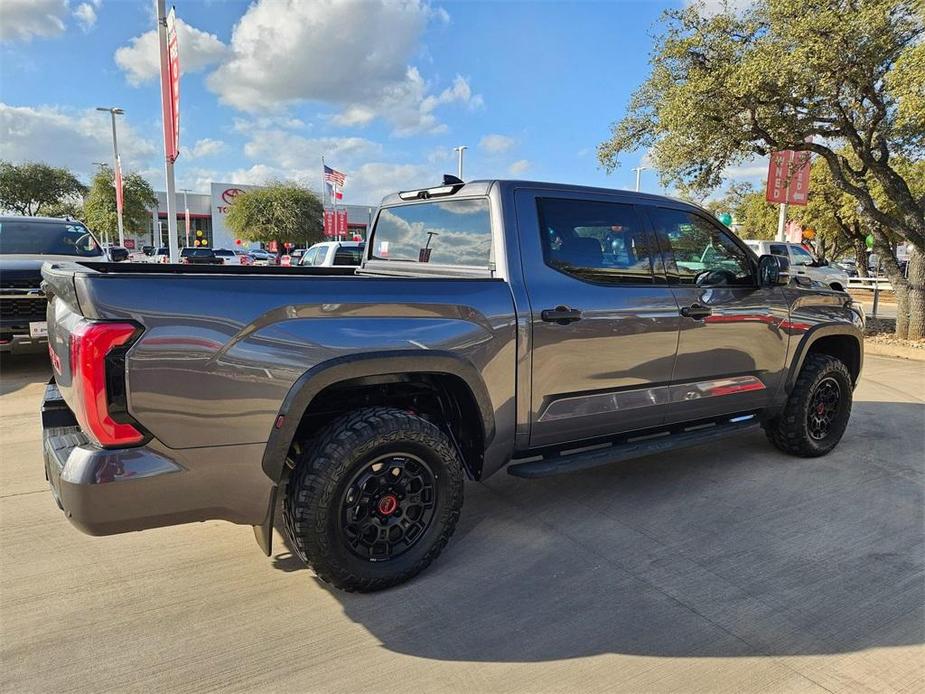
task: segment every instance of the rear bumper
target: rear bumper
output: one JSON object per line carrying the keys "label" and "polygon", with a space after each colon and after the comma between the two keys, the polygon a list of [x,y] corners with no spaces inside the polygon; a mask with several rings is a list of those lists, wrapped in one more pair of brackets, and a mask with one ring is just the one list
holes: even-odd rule
{"label": "rear bumper", "polygon": [[46,352],[48,343],[47,337],[35,338],[30,337],[27,329],[22,332],[18,330],[12,330],[0,332],[0,353],[27,354],[35,354]]}
{"label": "rear bumper", "polygon": [[211,519],[222,519],[237,523],[255,525],[264,522],[274,486],[261,470],[260,457],[246,447],[231,446],[191,451],[195,458],[187,458],[179,451],[182,461],[148,445],[135,448],[103,449],[93,444],[81,430],[53,382],[47,386],[42,408],[44,465],[53,496],[72,524],[89,535],[107,535]]}

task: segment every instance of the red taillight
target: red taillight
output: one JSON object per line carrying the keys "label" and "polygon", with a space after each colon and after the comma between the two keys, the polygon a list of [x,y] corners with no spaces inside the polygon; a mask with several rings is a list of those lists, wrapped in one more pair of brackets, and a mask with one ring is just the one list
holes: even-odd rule
{"label": "red taillight", "polygon": [[71,372],[75,401],[74,413],[83,430],[90,435],[101,445],[110,447],[135,445],[144,440],[144,435],[130,424],[115,421],[110,414],[107,393],[107,355],[118,347],[126,344],[140,329],[135,325],[127,323],[103,322],[81,322],[71,334]]}

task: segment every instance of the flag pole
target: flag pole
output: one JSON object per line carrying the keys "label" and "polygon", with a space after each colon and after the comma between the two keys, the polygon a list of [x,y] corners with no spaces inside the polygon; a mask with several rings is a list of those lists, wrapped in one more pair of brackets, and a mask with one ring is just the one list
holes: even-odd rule
{"label": "flag pole", "polygon": [[166,185],[166,195],[169,261],[174,264],[178,262],[178,246],[175,189],[174,162],[172,155],[172,147],[170,141],[174,138],[173,111],[173,101],[171,94],[166,12],[165,0],[155,0],[160,56],[161,97],[164,122],[164,142]]}

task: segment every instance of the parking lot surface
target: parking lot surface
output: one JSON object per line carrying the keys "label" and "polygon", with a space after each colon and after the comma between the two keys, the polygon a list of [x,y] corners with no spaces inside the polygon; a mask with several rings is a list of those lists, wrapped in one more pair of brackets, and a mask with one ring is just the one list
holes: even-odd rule
{"label": "parking lot surface", "polygon": [[790,458],[769,447],[761,434],[558,478],[526,481],[500,473],[483,484],[469,483],[462,521],[446,552],[427,573],[403,587],[374,595],[350,595],[327,589],[290,554],[278,533],[270,560],[260,553],[248,528],[214,521],[104,538],[87,537],[71,527],[50,497],[42,470],[38,406],[48,373],[45,359],[4,359],[0,418],[0,690],[5,692],[260,691],[424,692],[443,691],[563,692],[924,691],[925,680],[925,365],[869,356],[846,437],[833,454],[815,461]]}

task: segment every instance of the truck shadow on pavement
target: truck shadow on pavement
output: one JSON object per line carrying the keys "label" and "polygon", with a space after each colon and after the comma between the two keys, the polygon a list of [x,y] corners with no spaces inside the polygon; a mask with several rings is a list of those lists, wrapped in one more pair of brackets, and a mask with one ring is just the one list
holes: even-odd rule
{"label": "truck shadow on pavement", "polygon": [[[777,453],[759,432],[722,443],[555,478],[527,481],[500,473],[483,484],[469,484],[460,526],[446,551],[429,570],[405,586],[376,594],[354,595],[328,588],[347,614],[393,651],[430,659],[496,662],[529,662],[565,659],[612,652],[647,656],[700,657],[825,654],[925,642],[923,455],[925,406],[907,403],[857,402],[848,434],[836,451],[823,459],[803,460]],[[282,547],[274,566],[286,572],[305,568]]]}

